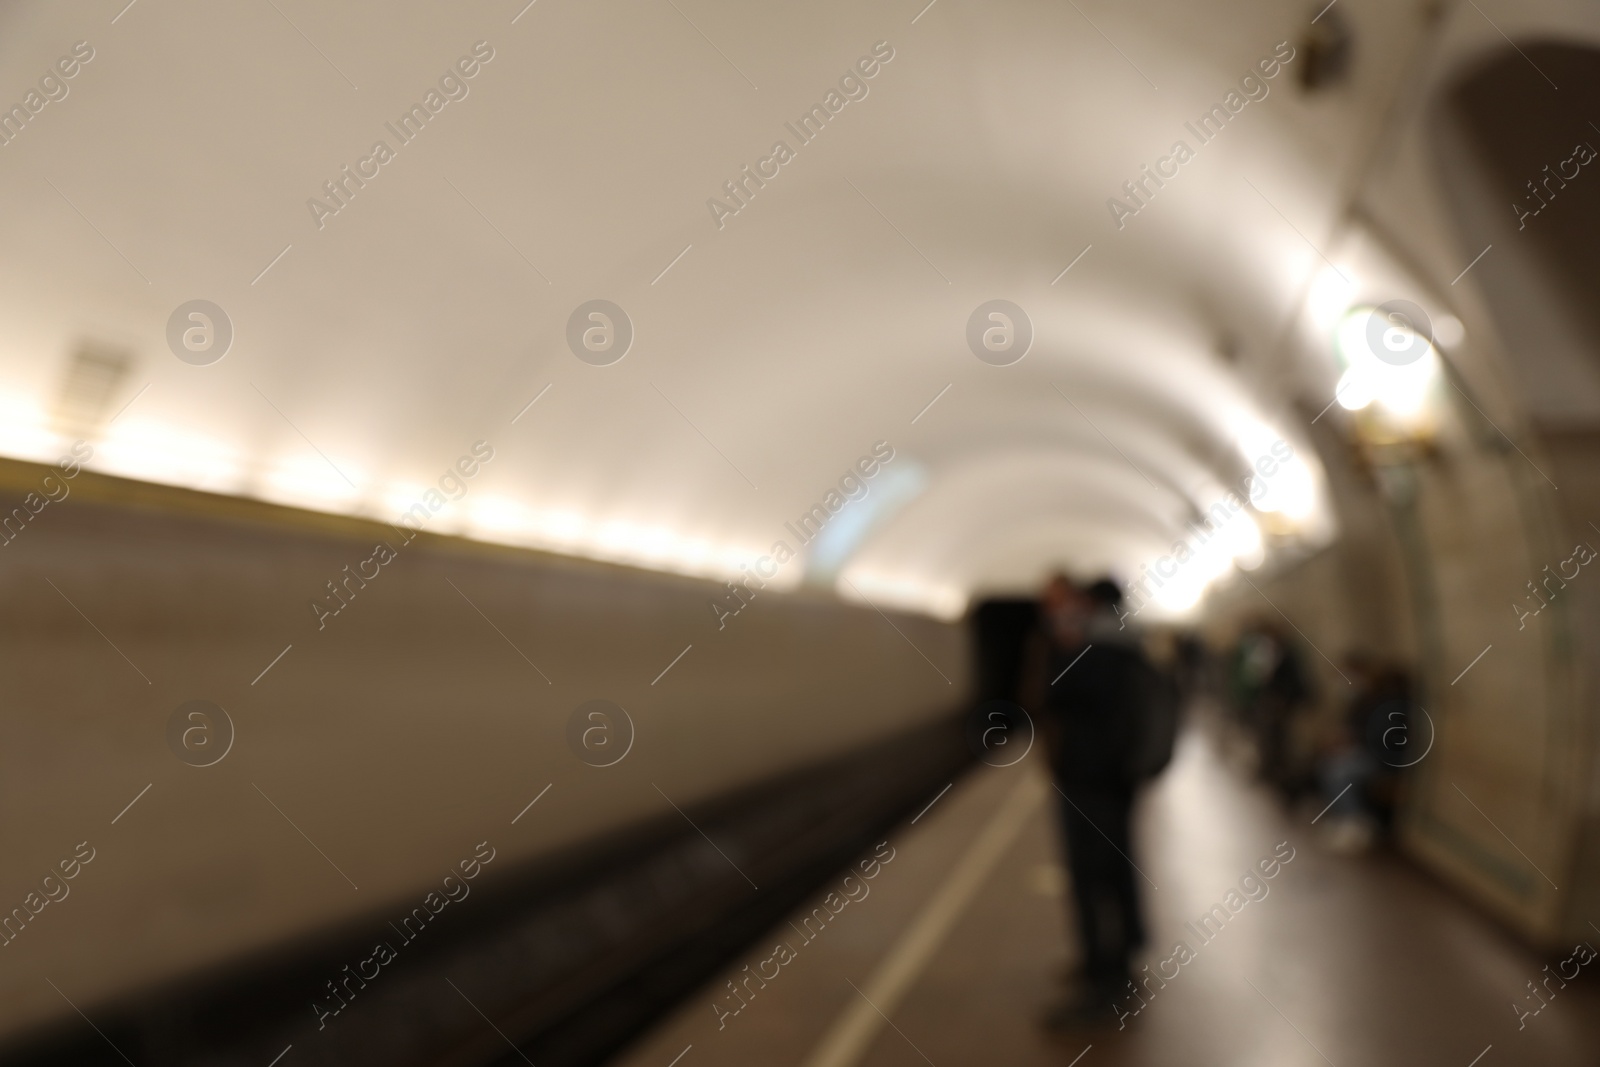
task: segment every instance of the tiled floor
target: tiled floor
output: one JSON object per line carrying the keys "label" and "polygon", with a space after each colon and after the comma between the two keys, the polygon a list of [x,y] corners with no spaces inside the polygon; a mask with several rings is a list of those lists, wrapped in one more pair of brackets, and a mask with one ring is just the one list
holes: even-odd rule
{"label": "tiled floor", "polygon": [[[1375,1065],[1585,1065],[1600,1063],[1600,964],[1589,966],[1520,1030],[1513,1004],[1544,966],[1561,960],[1532,953],[1404,861],[1382,853],[1355,858],[1328,853],[1314,828],[1285,816],[1273,802],[1224,767],[1206,733],[1190,732],[1172,768],[1142,802],[1138,860],[1152,932],[1151,971],[1181,937],[1194,953],[1127,1023],[1053,1036],[1037,1024],[1074,952],[1065,933],[1063,883],[1049,787],[1034,760],[968,777],[887,842],[895,857],[810,942],[801,935],[801,911],[619,1059],[628,1067],[710,1067],[751,1064],[820,1067],[998,1064],[1112,1067],[1177,1064],[1277,1067]],[[1220,902],[1259,861],[1293,851],[1293,859],[1207,943],[1184,927]],[[763,988],[753,979],[739,1014],[720,1015],[740,1004],[723,981],[747,976],[743,964],[775,976]],[[786,964],[766,963],[780,941],[794,950]]]}

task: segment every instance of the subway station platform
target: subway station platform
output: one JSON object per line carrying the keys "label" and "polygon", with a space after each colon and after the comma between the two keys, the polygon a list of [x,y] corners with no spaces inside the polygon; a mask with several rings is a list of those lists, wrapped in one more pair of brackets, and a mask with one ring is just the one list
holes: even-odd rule
{"label": "subway station platform", "polygon": [[[1010,768],[985,768],[958,782],[913,822],[900,826],[856,879],[841,876],[750,948],[616,1061],[627,1067],[714,1067],[755,1064],[831,1067],[986,1064],[1115,1067],[1180,1063],[1272,1067],[1372,1065],[1590,1065],[1600,1041],[1600,982],[1587,966],[1566,984],[1553,976],[1571,954],[1537,955],[1405,859],[1383,849],[1354,856],[1331,848],[1314,812],[1289,814],[1230,763],[1220,728],[1206,718],[1187,732],[1173,765],[1140,802],[1137,854],[1151,943],[1135,963],[1137,973],[1176,975],[1123,1002],[1121,1021],[1054,1034],[1041,1025],[1077,957],[1065,920],[1069,902],[1055,824],[1055,792],[1035,755]],[[1198,923],[1265,860],[1275,877],[1250,882],[1221,930]],[[1529,982],[1542,983],[1549,1003],[1535,1014]]]}

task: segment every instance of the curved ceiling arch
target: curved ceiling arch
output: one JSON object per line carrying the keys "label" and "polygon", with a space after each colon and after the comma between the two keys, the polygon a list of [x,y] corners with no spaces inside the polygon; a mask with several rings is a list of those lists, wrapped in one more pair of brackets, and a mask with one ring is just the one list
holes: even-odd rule
{"label": "curved ceiling arch", "polygon": [[[1066,10],[1033,3],[1003,15],[939,9],[915,24],[839,4],[822,26],[798,11],[766,16],[705,2],[763,86],[749,93],[725,67],[682,61],[704,47],[665,11],[623,16],[607,6],[532,11],[515,29],[478,30],[469,15],[418,7],[411,22],[384,17],[386,47],[374,50],[358,31],[364,7],[323,12],[307,30],[349,54],[358,96],[309,55],[277,97],[256,90],[282,73],[175,52],[187,25],[216,29],[215,16],[178,4],[122,20],[88,71],[120,89],[98,93],[87,79],[29,135],[29,151],[127,258],[117,256],[27,167],[0,173],[0,192],[43,209],[18,219],[0,300],[0,405],[19,414],[0,449],[46,459],[71,430],[54,413],[77,350],[94,341],[131,355],[94,436],[103,470],[393,520],[476,438],[493,442],[497,456],[438,529],[703,573],[735,573],[880,439],[926,470],[925,509],[994,507],[1021,523],[1077,530],[1079,513],[1106,506],[1127,541],[1170,535],[1236,481],[1251,458],[1242,439],[1277,426],[1285,397],[1246,386],[1218,349],[1265,347],[1262,308],[1276,306],[1313,253],[1229,169],[1244,163],[1276,206],[1297,219],[1316,195],[1293,153],[1302,106],[1283,78],[1121,231],[1104,204],[1283,33],[1241,42],[1203,14],[1175,4],[1157,29],[1124,25],[1163,93]],[[428,84],[438,65],[484,35],[497,51],[471,89],[322,226],[312,225],[305,204]],[[719,229],[705,206],[858,56],[886,37],[896,50],[870,87]],[[177,303],[200,296],[220,302],[237,325],[235,350],[211,368],[182,366],[166,354],[165,323]],[[1036,327],[1033,351],[1011,368],[983,365],[964,344],[966,317],[994,296],[1021,303]],[[595,297],[622,304],[636,329],[632,351],[611,367],[587,366],[565,348],[567,317]],[[11,13],[4,54],[20,61],[85,33],[66,8]],[[228,161],[208,184],[180,165],[194,129],[214,130],[207,150]],[[957,586],[983,571],[932,549],[922,582]],[[1261,216],[1264,235],[1219,231],[1219,203]],[[615,90],[625,70],[661,87],[650,101],[625,103]],[[97,185],[93,143],[119,159],[118,182]],[[555,44],[614,30],[604,57]],[[978,532],[955,526],[964,549],[989,559]],[[212,95],[178,91],[201,74],[219,85]],[[282,33],[271,11],[244,29]],[[1260,4],[1253,25],[1289,24]],[[773,50],[771,19],[792,33]],[[136,121],[161,100],[162,122]],[[126,416],[103,421],[138,392]]]}

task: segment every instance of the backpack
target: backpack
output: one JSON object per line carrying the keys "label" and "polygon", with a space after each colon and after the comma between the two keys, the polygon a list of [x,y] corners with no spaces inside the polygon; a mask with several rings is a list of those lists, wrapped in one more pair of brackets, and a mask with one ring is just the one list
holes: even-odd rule
{"label": "backpack", "polygon": [[1127,754],[1126,770],[1130,781],[1138,783],[1153,779],[1163,771],[1171,761],[1178,729],[1181,698],[1176,680],[1170,672],[1156,668],[1141,655],[1134,670],[1132,710],[1135,721],[1133,733]]}

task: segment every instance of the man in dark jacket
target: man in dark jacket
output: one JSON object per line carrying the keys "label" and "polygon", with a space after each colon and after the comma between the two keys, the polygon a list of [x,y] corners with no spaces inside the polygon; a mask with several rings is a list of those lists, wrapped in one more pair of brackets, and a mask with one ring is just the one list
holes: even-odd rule
{"label": "man in dark jacket", "polygon": [[1130,823],[1136,782],[1129,766],[1139,742],[1141,676],[1147,669],[1135,635],[1125,627],[1116,610],[1122,595],[1115,584],[1104,579],[1080,591],[1059,579],[1047,590],[1043,612],[1049,647],[1043,710],[1053,773],[1060,800],[1075,906],[1074,917],[1084,951],[1082,994],[1053,1011],[1046,1022],[1054,1028],[1110,1017],[1112,1002],[1126,994],[1132,953],[1144,943],[1145,935],[1131,854]]}

